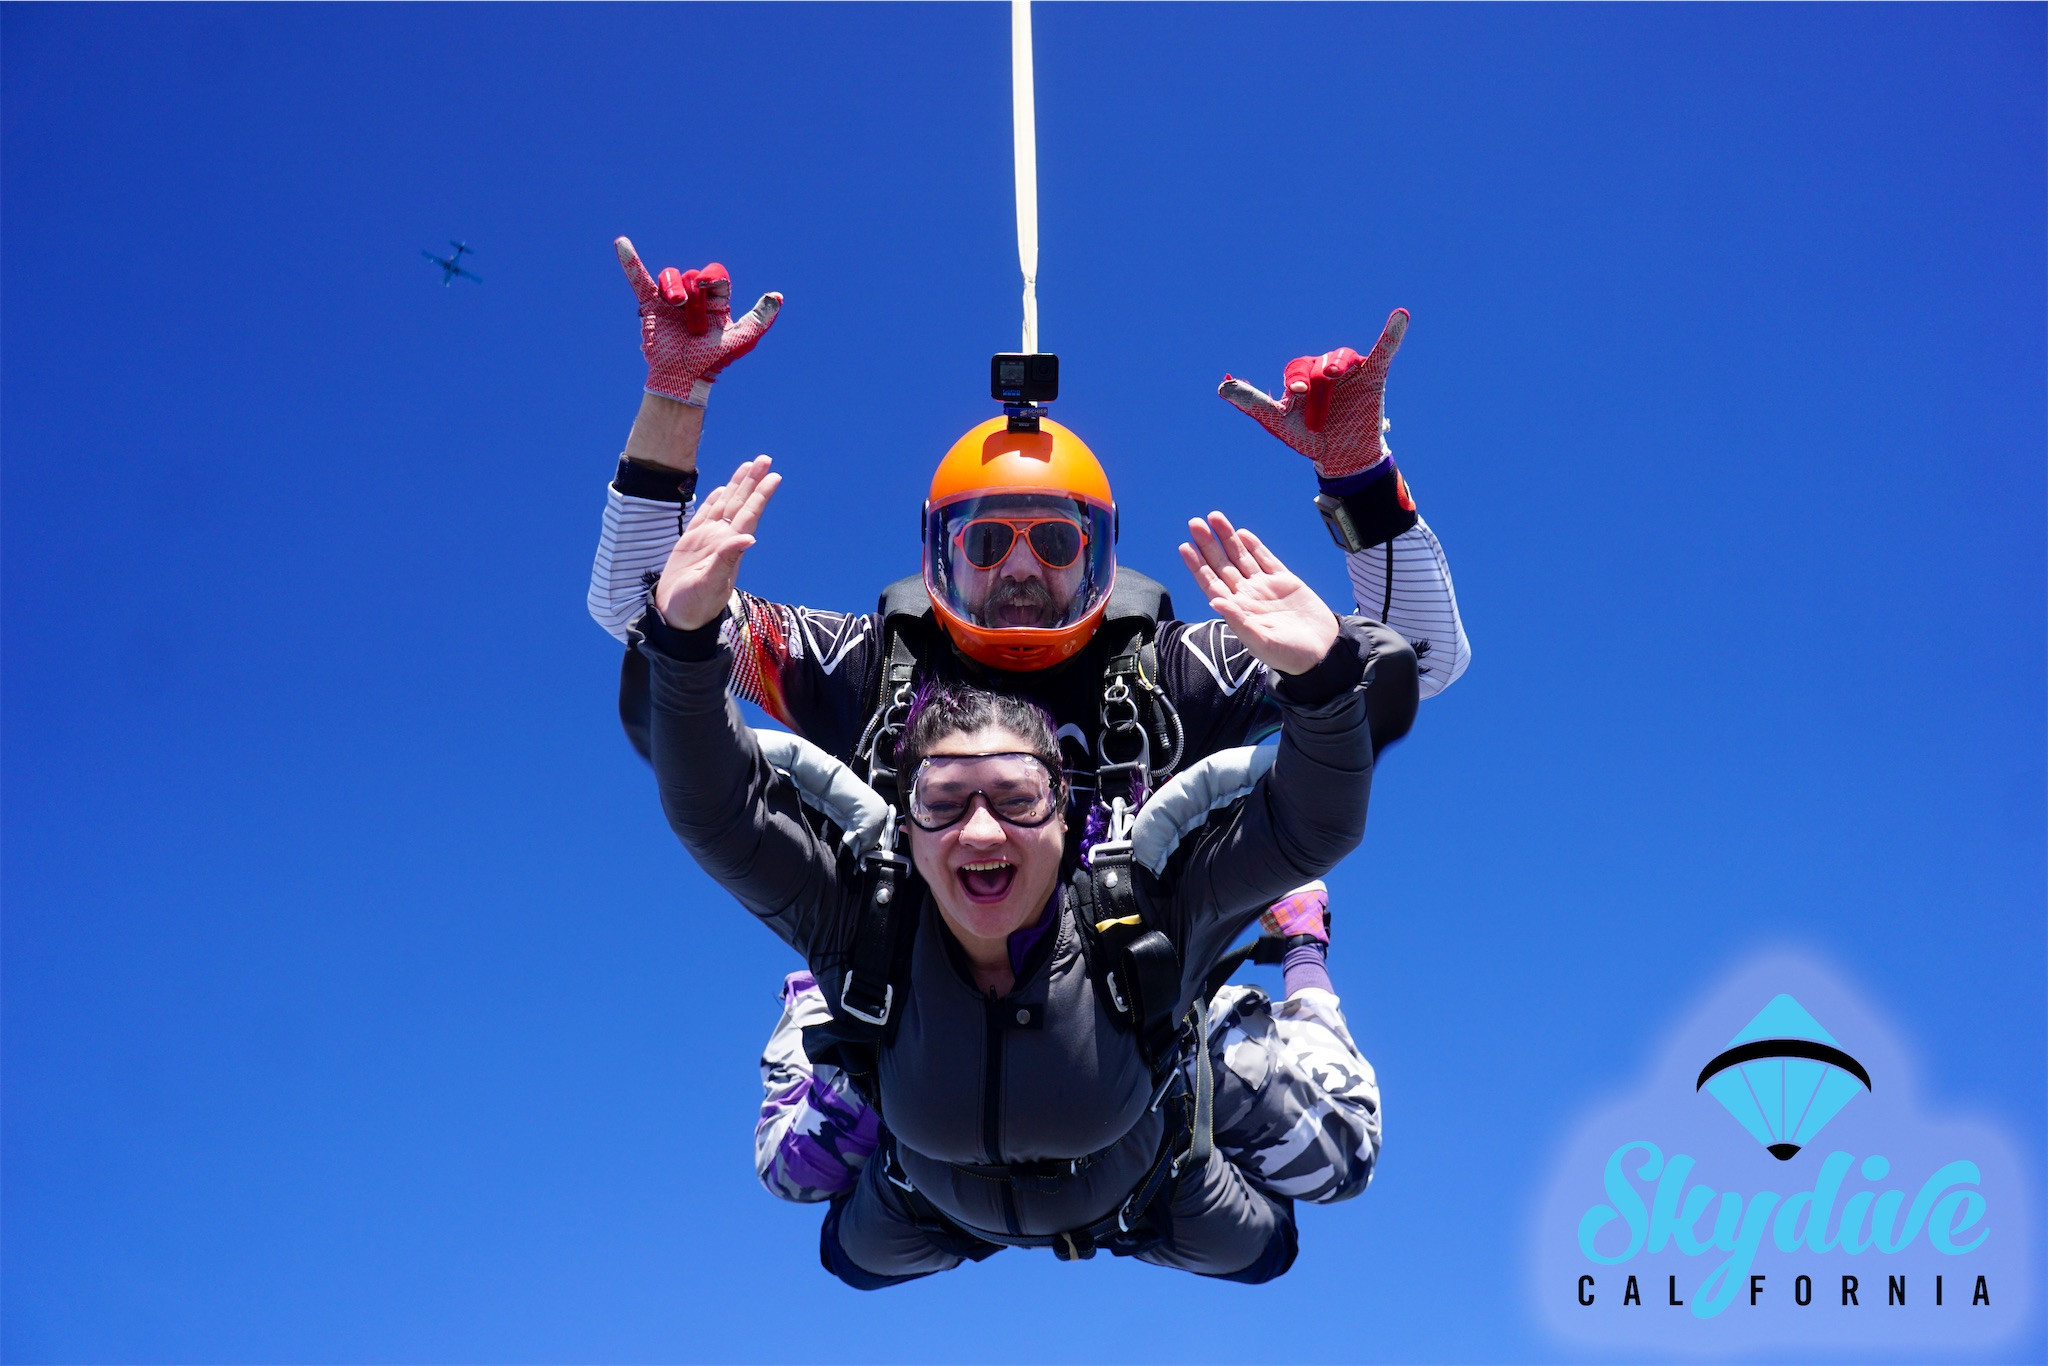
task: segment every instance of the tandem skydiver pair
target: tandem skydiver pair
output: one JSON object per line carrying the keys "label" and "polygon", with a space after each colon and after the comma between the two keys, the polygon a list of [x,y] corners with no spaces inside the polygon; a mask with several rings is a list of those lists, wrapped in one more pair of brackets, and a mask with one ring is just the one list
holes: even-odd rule
{"label": "tandem skydiver pair", "polygon": [[[724,641],[734,650],[733,687],[842,758],[857,758],[884,791],[915,683],[988,684],[1047,703],[1069,747],[1056,761],[1071,781],[1075,822],[1137,808],[1160,783],[1211,752],[1271,730],[1275,717],[1257,656],[1225,623],[1180,624],[1157,585],[1115,565],[1109,484],[1085,446],[1049,421],[1036,433],[1012,433],[998,420],[964,437],[933,480],[924,579],[894,586],[874,616],[850,617],[779,607],[735,592]],[[1348,545],[1354,586],[1380,616],[1404,622],[1426,661],[1418,677],[1406,642],[1372,626],[1375,684],[1364,694],[1372,740],[1383,744],[1406,730],[1417,686],[1432,693],[1457,675],[1467,654],[1442,560],[1381,440],[1380,385],[1406,315],[1398,313],[1369,357],[1346,352],[1295,362],[1282,403],[1227,379],[1223,392],[1296,447],[1317,456],[1327,520],[1360,542]],[[730,319],[722,270],[650,280],[625,242],[619,252],[640,299],[650,390],[613,488],[592,589],[592,611],[613,630],[645,604],[653,564],[702,573],[701,546],[675,542],[677,504],[687,500],[702,402],[719,368],[757,342],[781,301],[770,295],[743,320]],[[1333,1199],[1361,1187],[1377,1145],[1377,1096],[1329,992],[1297,985],[1289,970],[1289,1000],[1275,1013],[1241,989],[1210,1034],[1222,1066],[1217,1140],[1229,1148],[1234,1082],[1246,1097],[1281,1099],[1276,1136],[1349,1122],[1358,1141],[1328,1145],[1351,1175],[1310,1171],[1298,1160],[1264,1170],[1273,1194]],[[789,1118],[761,1170],[773,1190],[802,1199],[832,1194],[854,1179],[862,1124],[876,1129],[866,1105],[853,1105],[843,1073],[813,1068],[783,1028],[769,1049],[775,1075],[763,1131]],[[697,523],[764,504],[778,478],[752,461],[703,508]],[[1335,1095],[1291,1096],[1292,1087],[1270,1085],[1305,1036],[1334,1063],[1290,1069],[1300,1077],[1340,1078]],[[643,658],[629,653],[621,701],[628,730],[646,753],[648,706]],[[860,993],[798,994],[794,1014],[860,1013]],[[1195,533],[1203,556],[1252,545],[1220,521]],[[978,1165],[1000,1167],[1020,1151],[992,1129]],[[1011,947],[1045,938],[1041,901]],[[1261,1174],[1255,1136],[1231,1156],[1240,1168]],[[1319,938],[1303,934],[1295,957],[1320,961]],[[834,1146],[823,1121],[836,1118],[856,1141]],[[1214,953],[1181,954],[1198,982]],[[791,1157],[800,1156],[813,1180],[789,1182]],[[1377,545],[1357,535],[1376,522],[1388,532]],[[833,1264],[836,1219],[826,1227],[826,1262]],[[1260,1070],[1254,1037],[1277,1064]],[[1252,1270],[1246,1267],[1191,1266],[1219,1275]],[[1214,582],[1237,573],[1227,552]],[[1060,1156],[1030,1149],[1026,1164]]]}

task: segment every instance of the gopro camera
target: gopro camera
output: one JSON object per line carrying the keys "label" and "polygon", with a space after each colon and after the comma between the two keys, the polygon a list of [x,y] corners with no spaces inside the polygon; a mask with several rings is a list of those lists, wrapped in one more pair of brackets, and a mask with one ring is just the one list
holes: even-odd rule
{"label": "gopro camera", "polygon": [[1059,362],[1056,354],[996,354],[991,360],[991,397],[1006,404],[1040,404],[1057,400],[1059,387]]}
{"label": "gopro camera", "polygon": [[1011,432],[1037,432],[1045,410],[1041,405],[1058,398],[1058,356],[1050,353],[1019,354],[994,354],[991,363],[991,396],[1003,404]]}

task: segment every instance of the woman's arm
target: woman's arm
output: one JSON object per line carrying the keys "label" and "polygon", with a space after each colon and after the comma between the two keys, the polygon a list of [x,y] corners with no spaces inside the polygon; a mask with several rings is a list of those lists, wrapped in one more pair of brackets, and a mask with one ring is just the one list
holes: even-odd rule
{"label": "woman's arm", "polygon": [[[704,598],[700,616],[705,619],[729,608],[719,639],[731,650],[733,665],[727,686],[740,698],[760,706],[782,724],[841,758],[849,756],[857,743],[880,668],[881,618],[876,614],[846,614],[775,603],[734,589],[732,574],[722,572],[723,600]],[[598,574],[593,575],[593,614],[618,618],[623,641],[627,624],[644,613],[665,568],[679,553],[703,572],[703,546],[733,533],[723,521],[696,531],[697,519],[679,536],[674,525],[680,503],[646,502],[644,506],[670,509],[663,516],[641,518],[645,533],[633,564],[641,585],[615,596],[607,590],[604,615],[599,613]],[[621,673],[619,710],[622,724],[636,751],[648,758],[648,662],[629,643]],[[715,499],[736,510],[758,489],[772,490],[781,476],[769,474],[770,460],[761,457],[741,464],[730,482],[703,495],[707,511]],[[624,582],[615,557],[607,553],[615,520],[607,503],[607,544],[600,547],[599,566],[607,585]],[[624,473],[609,494],[613,502],[624,505]]]}
{"label": "woman's arm", "polygon": [[1359,844],[1364,830],[1372,782],[1372,713],[1393,710],[1413,714],[1417,701],[1411,649],[1398,633],[1359,617],[1344,618],[1339,635],[1322,661],[1303,673],[1274,678],[1269,689],[1283,716],[1278,751],[1272,768],[1237,808],[1197,833],[1167,870],[1171,932],[1182,953],[1186,988],[1197,990],[1208,967],[1267,905],[1299,884],[1325,875]]}
{"label": "woman's arm", "polygon": [[673,629],[651,608],[632,627],[636,647],[648,662],[650,687],[649,742],[662,805],[672,830],[704,870],[776,934],[807,957],[816,949],[840,902],[840,869],[835,855],[806,824],[794,787],[769,767],[725,689],[731,654],[718,641],[718,621],[690,631]]}
{"label": "woman's arm", "polygon": [[1219,513],[1190,524],[1191,539],[1181,554],[1215,611],[1267,669],[1270,694],[1281,713],[1281,737],[1275,766],[1231,815],[1214,820],[1167,868],[1169,930],[1186,966],[1183,984],[1198,987],[1209,965],[1243,926],[1282,893],[1333,868],[1362,838],[1370,787],[1375,723],[1404,731],[1418,704],[1413,651],[1397,632],[1357,617],[1340,620],[1250,532],[1235,529]]}
{"label": "woman's arm", "polygon": [[634,645],[649,664],[649,754],[670,826],[707,873],[807,958],[815,957],[842,903],[838,861],[804,822],[793,786],[772,772],[726,691],[732,660],[719,629],[737,570],[779,480],[764,457],[708,496],[668,559],[650,607],[633,626]]}

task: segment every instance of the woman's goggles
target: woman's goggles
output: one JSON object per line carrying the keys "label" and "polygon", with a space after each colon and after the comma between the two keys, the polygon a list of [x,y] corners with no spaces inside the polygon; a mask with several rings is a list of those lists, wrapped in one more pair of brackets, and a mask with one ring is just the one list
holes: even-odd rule
{"label": "woman's goggles", "polygon": [[1086,530],[1073,520],[1061,517],[1023,518],[981,517],[960,524],[954,538],[965,561],[977,570],[992,570],[1008,558],[1019,535],[1023,535],[1035,556],[1050,569],[1065,569],[1076,563],[1088,543]]}
{"label": "woman's goggles", "polygon": [[977,796],[983,799],[993,816],[1008,825],[1029,828],[1043,826],[1060,808],[1060,783],[1039,757],[1021,752],[985,755],[931,755],[922,760],[910,783],[909,813],[912,823],[927,831],[942,831],[966,819]]}

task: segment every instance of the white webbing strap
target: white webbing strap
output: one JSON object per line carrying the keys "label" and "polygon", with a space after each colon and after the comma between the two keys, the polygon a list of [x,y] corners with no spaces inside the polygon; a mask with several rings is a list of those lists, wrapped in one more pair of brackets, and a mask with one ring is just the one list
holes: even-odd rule
{"label": "white webbing strap", "polygon": [[1022,353],[1033,354],[1039,352],[1036,291],[1038,261],[1034,83],[1030,0],[1012,0],[1013,78],[1013,121],[1017,230],[1020,262],[1024,279]]}

